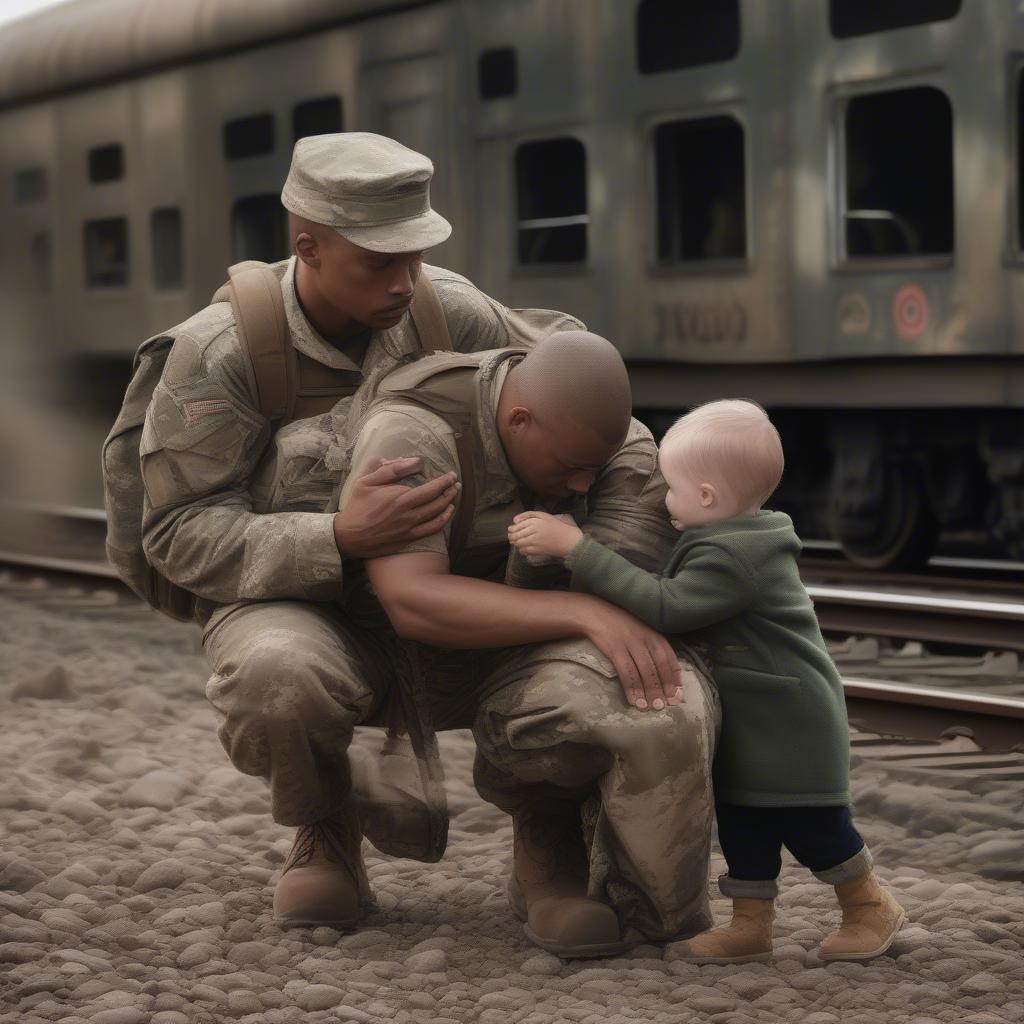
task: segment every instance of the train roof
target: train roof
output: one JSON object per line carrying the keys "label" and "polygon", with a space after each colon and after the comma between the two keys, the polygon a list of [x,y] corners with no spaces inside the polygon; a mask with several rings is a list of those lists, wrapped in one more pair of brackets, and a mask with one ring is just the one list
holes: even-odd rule
{"label": "train roof", "polygon": [[71,0],[0,28],[0,109],[89,85],[96,85],[181,63],[302,34],[331,25],[421,5],[431,0]]}

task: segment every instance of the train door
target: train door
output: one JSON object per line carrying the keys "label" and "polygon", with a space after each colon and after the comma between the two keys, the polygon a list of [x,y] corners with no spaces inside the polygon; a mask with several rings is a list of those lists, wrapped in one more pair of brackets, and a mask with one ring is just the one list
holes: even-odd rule
{"label": "train door", "polygon": [[[438,53],[428,53],[368,64],[362,70],[360,77],[360,128],[387,136],[430,158],[435,166],[430,195],[432,207],[452,222],[458,220],[454,199],[457,194],[457,183],[453,177],[457,164],[451,158],[454,141],[450,126],[442,56]],[[461,241],[457,236],[430,251],[428,260],[431,264],[455,268],[460,265]]]}

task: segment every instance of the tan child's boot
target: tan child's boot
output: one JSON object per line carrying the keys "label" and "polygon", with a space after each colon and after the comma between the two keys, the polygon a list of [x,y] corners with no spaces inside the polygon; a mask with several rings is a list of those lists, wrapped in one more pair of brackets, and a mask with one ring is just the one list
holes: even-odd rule
{"label": "tan child's boot", "polygon": [[823,941],[818,951],[818,958],[825,961],[843,960],[864,961],[876,957],[889,949],[906,918],[906,913],[889,891],[882,887],[873,871],[869,871],[834,887],[842,910],[842,923],[836,932]]}
{"label": "tan child's boot", "polygon": [[732,964],[769,960],[773,954],[772,938],[775,909],[774,899],[753,898],[733,896],[733,919],[729,925],[704,932],[675,946],[674,960],[703,964]]}

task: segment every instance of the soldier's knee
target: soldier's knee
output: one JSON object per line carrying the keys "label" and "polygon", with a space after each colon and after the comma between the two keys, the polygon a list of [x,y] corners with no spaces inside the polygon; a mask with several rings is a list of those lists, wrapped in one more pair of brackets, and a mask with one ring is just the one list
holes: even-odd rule
{"label": "soldier's knee", "polygon": [[321,684],[314,654],[290,633],[269,631],[253,638],[230,671],[213,677],[207,685],[207,695],[211,702],[231,718],[247,720],[251,723],[258,720],[273,721],[297,720],[313,721],[322,714],[326,695]]}

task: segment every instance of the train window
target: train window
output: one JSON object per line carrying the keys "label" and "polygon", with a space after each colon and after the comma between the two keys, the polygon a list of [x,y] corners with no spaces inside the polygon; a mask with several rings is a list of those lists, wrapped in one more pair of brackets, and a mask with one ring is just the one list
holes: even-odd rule
{"label": "train window", "polygon": [[48,181],[45,169],[40,167],[33,167],[15,173],[13,181],[14,203],[21,204],[40,201],[46,198],[48,191]]}
{"label": "train window", "polygon": [[480,54],[478,65],[478,85],[481,98],[490,99],[515,95],[517,88],[517,62],[516,51],[510,47],[485,51]]}
{"label": "train window", "polygon": [[236,201],[232,210],[232,253],[235,262],[250,259],[271,263],[288,257],[286,213],[277,193],[246,197]]}
{"label": "train window", "polygon": [[884,3],[870,2],[863,0],[829,0],[829,25],[832,35],[837,38],[847,38],[951,19],[959,13],[963,0],[888,0]]}
{"label": "train window", "polygon": [[586,153],[583,144],[576,138],[559,138],[520,145],[516,154],[518,213],[518,261],[522,264],[580,262],[587,258],[587,239]]}
{"label": "train window", "polygon": [[272,114],[266,113],[229,121],[224,124],[223,136],[225,157],[230,160],[248,158],[273,152],[275,146],[274,133],[274,118]]}
{"label": "train window", "polygon": [[636,53],[638,70],[644,74],[691,67],[730,60],[736,56],[740,47],[740,21],[739,0],[641,0],[637,8],[636,23]]}
{"label": "train window", "polygon": [[123,217],[87,221],[84,226],[86,286],[92,288],[124,287],[128,282],[128,220]]}
{"label": "train window", "polygon": [[40,291],[50,292],[52,283],[52,243],[49,231],[42,231],[34,234],[30,241],[30,260],[36,286]]}
{"label": "train window", "polygon": [[1024,69],[1022,69],[1018,77],[1017,100],[1017,150],[1016,154],[1017,168],[1017,209],[1018,231],[1018,249],[1024,251]]}
{"label": "train window", "polygon": [[850,257],[903,256],[951,253],[954,239],[952,109],[948,97],[936,87],[917,87],[850,98],[845,113],[845,201],[844,216],[845,254]]}
{"label": "train window", "polygon": [[159,289],[169,289],[182,287],[183,281],[183,264],[182,221],[180,208],[168,207],[153,210],[151,214],[151,255],[154,286]]}
{"label": "train window", "polygon": [[292,119],[293,141],[297,141],[301,138],[314,135],[338,133],[343,131],[342,100],[336,95],[300,102],[293,109]]}
{"label": "train window", "polygon": [[110,144],[90,149],[88,153],[88,174],[90,182],[97,183],[119,180],[124,177],[124,154],[123,147],[119,144]]}
{"label": "train window", "polygon": [[731,116],[720,116],[661,124],[655,132],[657,219],[657,261],[663,264],[700,260],[741,259],[746,256],[746,216],[744,138],[742,126]]}

